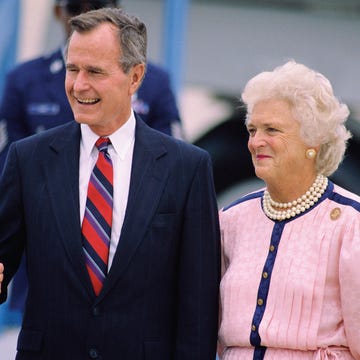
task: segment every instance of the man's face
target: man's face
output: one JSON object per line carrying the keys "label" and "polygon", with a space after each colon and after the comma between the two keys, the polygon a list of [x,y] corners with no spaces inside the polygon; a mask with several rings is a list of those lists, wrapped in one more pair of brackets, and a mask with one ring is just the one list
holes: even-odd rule
{"label": "man's face", "polygon": [[125,123],[131,114],[131,98],[140,84],[144,69],[143,65],[136,65],[126,75],[122,70],[119,63],[121,52],[116,30],[113,25],[105,23],[88,32],[82,33],[74,32],[71,37],[68,48],[66,63],[66,71],[65,90],[76,121],[80,123],[88,124],[93,131],[102,137],[111,134]]}

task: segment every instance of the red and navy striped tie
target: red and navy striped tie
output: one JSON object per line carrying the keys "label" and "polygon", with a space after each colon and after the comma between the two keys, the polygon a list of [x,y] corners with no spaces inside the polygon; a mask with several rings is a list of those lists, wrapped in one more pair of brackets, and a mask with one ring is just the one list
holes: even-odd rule
{"label": "red and navy striped tie", "polygon": [[107,274],[110,241],[111,237],[112,216],[113,204],[113,168],[111,159],[107,150],[110,142],[109,138],[99,138],[95,144],[99,151],[98,158],[93,170],[89,181],[86,205],[84,217],[82,225],[83,247],[85,255],[86,265],[96,296],[100,293],[105,278]]}

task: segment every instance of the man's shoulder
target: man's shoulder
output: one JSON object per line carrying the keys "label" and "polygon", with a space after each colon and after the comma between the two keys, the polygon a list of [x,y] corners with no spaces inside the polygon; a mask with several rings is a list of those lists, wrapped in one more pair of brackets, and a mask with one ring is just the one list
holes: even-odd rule
{"label": "man's shoulder", "polygon": [[147,68],[146,73],[141,86],[138,91],[138,94],[141,99],[147,99],[146,102],[150,102],[159,97],[161,98],[167,95],[163,91],[169,91],[169,84],[170,80],[169,73],[163,68],[151,62],[147,64]]}
{"label": "man's shoulder", "polygon": [[34,58],[20,63],[16,65],[13,69],[9,71],[9,77],[21,79],[32,78],[38,78],[39,74],[42,73],[56,74],[61,71],[64,67],[61,51],[58,50],[53,53]]}
{"label": "man's shoulder", "polygon": [[136,113],[137,133],[143,141],[149,144],[149,146],[153,146],[155,144],[162,144],[166,147],[184,149],[186,149],[190,151],[194,151],[203,153],[207,153],[206,151],[190,143],[185,141],[166,134],[149,126],[142,120],[141,116]]}
{"label": "man's shoulder", "polygon": [[179,156],[187,160],[192,159],[194,160],[198,158],[209,157],[209,153],[205,150],[195,145],[181,139],[178,139],[172,136],[170,136],[159,131],[151,128],[149,128],[153,135],[153,141],[164,146],[169,154],[169,155],[174,154],[175,156]]}
{"label": "man's shoulder", "polygon": [[145,78],[146,80],[146,77],[151,78],[157,79],[160,78],[160,79],[165,77],[165,78],[169,77],[169,74],[167,70],[159,65],[156,64],[148,61],[147,66],[146,74]]}

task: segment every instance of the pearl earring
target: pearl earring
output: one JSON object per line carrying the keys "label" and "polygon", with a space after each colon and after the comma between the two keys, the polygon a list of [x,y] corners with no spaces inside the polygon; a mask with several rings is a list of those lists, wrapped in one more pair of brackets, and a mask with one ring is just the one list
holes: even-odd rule
{"label": "pearl earring", "polygon": [[316,154],[316,150],[311,148],[311,149],[306,150],[306,158],[311,159],[315,158]]}

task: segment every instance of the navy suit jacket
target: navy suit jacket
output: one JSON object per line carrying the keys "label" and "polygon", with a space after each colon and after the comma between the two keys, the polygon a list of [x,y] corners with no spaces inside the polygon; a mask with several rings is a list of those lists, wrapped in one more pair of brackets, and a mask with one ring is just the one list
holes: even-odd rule
{"label": "navy suit jacket", "polygon": [[[62,53],[60,49],[49,55],[37,58],[20,64],[7,74],[2,100],[0,106],[0,175],[4,164],[9,145],[12,142],[53,127],[69,122],[73,120],[73,114],[67,99],[64,86],[65,76],[65,68]],[[169,76],[167,72],[152,63],[148,63],[146,74],[133,102],[133,108],[149,126],[167,134],[171,136],[175,123],[180,125],[180,118],[174,95],[171,89]]]}
{"label": "navy suit jacket", "polygon": [[114,260],[100,295],[95,297],[85,265],[81,241],[81,230],[79,210],[79,155],[80,127],[75,121],[13,143],[10,148],[9,155],[0,184],[0,261],[5,265],[5,276],[0,297],[0,303],[6,300],[7,286],[18,267],[23,249],[26,253],[29,288],[22,328],[18,340],[18,360],[36,359],[49,360],[115,359],[130,360],[209,360],[215,358],[216,350],[218,311],[218,292],[220,265],[218,214],[209,155],[201,149],[153,130],[137,118],[130,189],[125,218]]}

